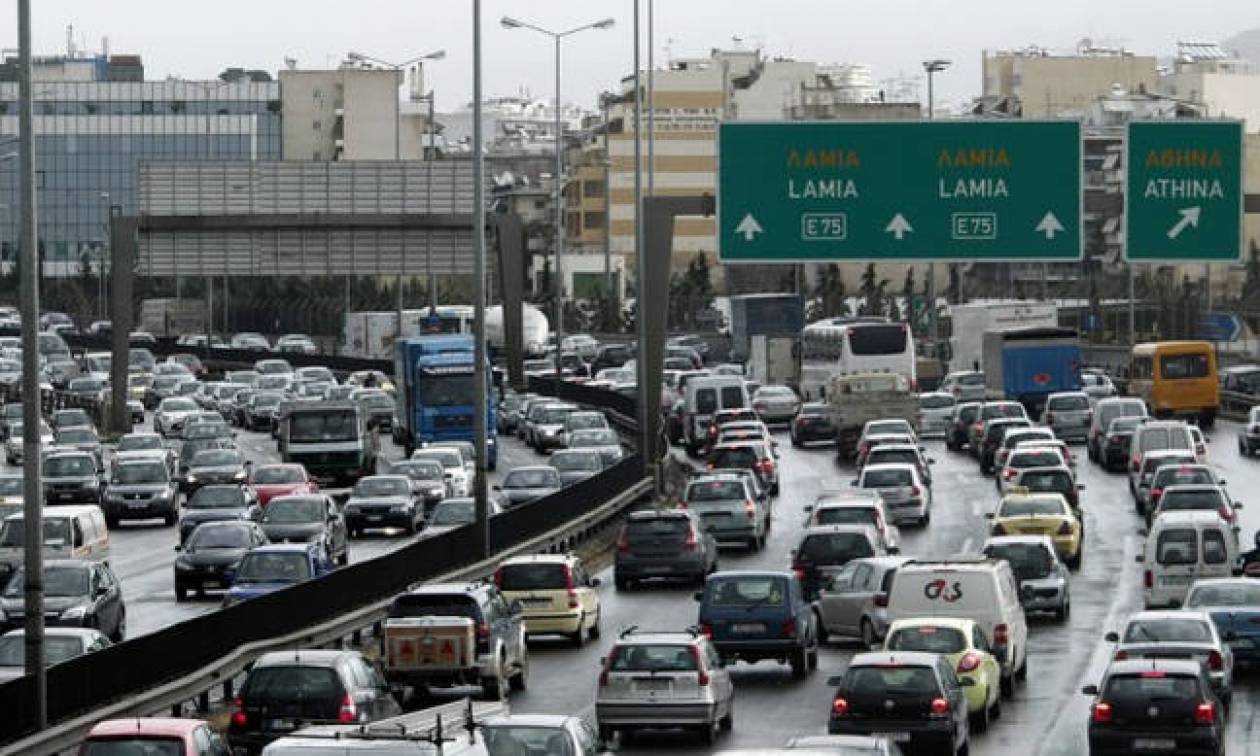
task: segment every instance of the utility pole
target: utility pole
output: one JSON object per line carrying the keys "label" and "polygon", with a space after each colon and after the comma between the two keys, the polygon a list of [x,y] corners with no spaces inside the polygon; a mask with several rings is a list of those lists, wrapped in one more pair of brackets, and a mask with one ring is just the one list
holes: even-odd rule
{"label": "utility pole", "polygon": [[484,193],[484,158],[482,146],[481,0],[473,0],[473,115],[472,138],[473,160],[473,209],[472,216],[474,247],[474,371],[475,414],[474,422],[475,470],[473,490],[480,555],[484,559],[490,556],[489,524],[487,490],[487,394],[485,312],[486,291],[485,276],[486,251]]}
{"label": "utility pole", "polygon": [[38,355],[39,293],[39,268],[35,194],[31,20],[30,0],[18,0],[20,174],[21,250],[20,293],[22,361],[24,503],[23,518],[25,523],[24,602],[25,672],[33,678],[33,706],[36,727],[41,730],[47,726],[47,683],[45,666],[43,548],[41,527],[43,498],[40,449],[41,401]]}
{"label": "utility pole", "polygon": [[[933,356],[937,356],[940,342],[939,323],[936,300],[936,285],[935,262],[928,262],[928,283],[926,295],[926,305],[928,316],[928,334],[933,346]],[[927,75],[928,91],[928,109],[927,116],[928,120],[934,120],[934,74],[946,70],[951,65],[951,61],[943,59],[933,59],[923,62],[923,67]]]}

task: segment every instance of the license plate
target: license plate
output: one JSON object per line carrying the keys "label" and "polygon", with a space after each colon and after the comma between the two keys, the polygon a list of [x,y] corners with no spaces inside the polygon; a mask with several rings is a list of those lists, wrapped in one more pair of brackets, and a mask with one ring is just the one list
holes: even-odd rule
{"label": "license plate", "polygon": [[524,606],[537,607],[543,607],[550,606],[552,600],[545,598],[532,598],[530,599],[526,599],[522,602]]}
{"label": "license plate", "polygon": [[670,681],[665,679],[649,680],[635,681],[634,686],[637,691],[650,691],[655,692],[668,690],[670,685]]}
{"label": "license plate", "polygon": [[148,502],[131,502],[127,504],[127,508],[133,510],[143,510],[148,508]]}
{"label": "license plate", "polygon": [[72,499],[74,494],[66,492],[68,493],[58,493],[58,499],[63,501]]}
{"label": "license plate", "polygon": [[764,633],[766,628],[764,623],[733,623],[731,626],[731,632],[739,634],[755,634]]}
{"label": "license plate", "polygon": [[885,733],[878,733],[891,741],[899,743],[909,742],[911,738],[911,734],[908,732],[883,732]]}
{"label": "license plate", "polygon": [[1134,739],[1132,746],[1134,750],[1153,750],[1164,751],[1176,749],[1176,743],[1175,739],[1144,739]]}
{"label": "license plate", "polygon": [[646,574],[664,574],[672,572],[672,568],[669,566],[650,566],[643,568],[642,572]]}
{"label": "license plate", "polygon": [[1160,578],[1160,584],[1163,585],[1178,586],[1191,584],[1191,576],[1177,575],[1172,575],[1170,576],[1164,576]]}
{"label": "license plate", "polygon": [[295,721],[291,719],[273,719],[268,721],[268,729],[275,730],[290,730],[295,729]]}
{"label": "license plate", "polygon": [[369,522],[379,522],[384,518],[380,515],[368,515],[365,519]]}

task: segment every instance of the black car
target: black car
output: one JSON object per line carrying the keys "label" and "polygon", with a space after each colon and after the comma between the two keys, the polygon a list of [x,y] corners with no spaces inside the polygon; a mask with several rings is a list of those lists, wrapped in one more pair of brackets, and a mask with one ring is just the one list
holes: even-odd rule
{"label": "black car", "polygon": [[983,474],[988,474],[994,471],[994,465],[997,450],[1001,447],[1007,433],[1015,428],[1024,428],[1031,427],[1031,423],[1027,419],[1015,418],[991,419],[985,427],[984,433],[981,439],[978,454],[980,469]]}
{"label": "black car", "polygon": [[[68,559],[45,561],[43,574],[45,623],[50,626],[95,628],[117,643],[125,638],[125,608],[119,581],[107,564],[87,560]],[[25,570],[19,566],[0,596],[0,614],[4,619],[0,623],[0,633],[23,627],[25,615],[24,595],[25,583]]]}
{"label": "black car", "polygon": [[431,512],[434,506],[446,497],[445,469],[442,464],[434,460],[418,459],[420,460],[405,460],[393,463],[388,470],[389,475],[405,475],[413,481],[417,496],[422,497],[426,515]]}
{"label": "black car", "polygon": [[1146,417],[1119,417],[1111,421],[1101,442],[1100,462],[1104,470],[1111,472],[1125,470],[1129,460],[1130,444],[1137,429],[1146,421]]}
{"label": "black car", "polygon": [[175,547],[179,553],[174,563],[174,588],[177,601],[185,601],[190,590],[202,596],[207,588],[226,589],[230,587],[236,566],[248,550],[269,543],[266,535],[256,523],[243,520],[213,521],[200,524],[182,544]]}
{"label": "black car", "polygon": [[1089,753],[1094,756],[1157,752],[1189,756],[1217,756],[1224,753],[1225,709],[1214,693],[1203,664],[1192,659],[1151,659],[1113,661],[1105,673],[1101,685],[1086,685],[1081,692],[1095,697],[1091,706],[1088,730]]}
{"label": "black car", "polygon": [[869,735],[905,733],[908,737],[900,743],[907,752],[954,754],[967,752],[970,738],[967,700],[963,688],[975,683],[967,678],[960,679],[945,656],[921,652],[863,652],[854,656],[844,674],[827,680],[835,689],[828,721],[828,733]]}
{"label": "black car", "polygon": [[329,561],[341,565],[348,564],[348,537],[346,523],[331,497],[323,494],[297,494],[272,498],[267,504],[259,521],[270,542],[275,543],[296,543],[317,541],[323,543]]}
{"label": "black car", "polygon": [[261,508],[256,495],[251,487],[234,484],[208,485],[200,487],[186,501],[179,523],[180,542],[184,543],[191,533],[200,525],[207,522],[251,520],[255,521],[261,517]]}
{"label": "black car", "polygon": [[55,410],[50,419],[50,427],[55,431],[73,427],[95,427],[91,417],[86,410],[78,408]]}
{"label": "black car", "polygon": [[834,441],[835,434],[831,419],[831,413],[830,406],[824,403],[806,403],[801,406],[797,414],[790,423],[790,433],[792,445],[797,448],[806,444],[820,441],[827,442]]}
{"label": "black car", "polygon": [[281,403],[286,399],[282,393],[271,391],[265,391],[254,394],[244,408],[242,426],[249,430],[263,431],[271,428],[273,419],[278,416]]}
{"label": "black car", "polygon": [[955,406],[951,421],[946,433],[946,445],[948,449],[956,451],[961,450],[970,443],[970,436],[971,426],[978,421],[983,403],[979,402],[961,402]]}
{"label": "black car", "polygon": [[629,360],[635,356],[635,349],[630,344],[601,344],[597,349],[595,355],[589,365],[590,374],[595,376],[601,369],[621,367]]}
{"label": "black car", "polygon": [[177,487],[165,463],[156,459],[125,460],[115,464],[106,488],[103,507],[108,527],[114,528],[123,519],[144,519],[162,517],[167,525],[174,525],[178,519],[179,505],[179,495]]}
{"label": "black car", "polygon": [[100,504],[103,486],[96,459],[90,453],[75,451],[50,453],[44,461],[43,472],[43,487],[45,502],[48,505],[80,503]]}
{"label": "black car", "polygon": [[180,475],[186,474],[195,455],[202,451],[212,449],[236,449],[235,442],[230,437],[212,436],[185,440],[181,446],[177,461],[177,468]]}
{"label": "black car", "polygon": [[362,478],[352,488],[344,508],[344,513],[346,528],[351,535],[358,536],[366,529],[401,527],[407,535],[416,533],[422,525],[424,518],[423,506],[418,502],[415,483],[407,476],[399,474],[369,476]]}
{"label": "black car", "polygon": [[248,478],[247,466],[251,463],[246,462],[240,452],[233,448],[218,448],[197,451],[188,463],[187,471],[180,477],[181,489],[187,493],[195,492],[199,487],[209,484],[243,484]]}
{"label": "black car", "polygon": [[396,716],[402,711],[381,676],[356,651],[300,649],[267,653],[257,660],[251,668],[232,707],[228,722],[228,740],[233,749],[252,755],[257,754],[269,743],[307,724],[315,722],[360,724]]}
{"label": "black car", "polygon": [[619,590],[626,590],[640,581],[651,579],[681,579],[702,585],[708,574],[716,571],[718,564],[718,551],[716,542],[688,512],[678,510],[633,512],[629,515],[619,534],[614,557],[614,585]]}

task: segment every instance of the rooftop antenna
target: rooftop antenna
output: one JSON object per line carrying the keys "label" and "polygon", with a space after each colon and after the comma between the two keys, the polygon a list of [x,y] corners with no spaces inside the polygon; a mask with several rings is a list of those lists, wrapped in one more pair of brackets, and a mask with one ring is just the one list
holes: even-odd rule
{"label": "rooftop antenna", "polygon": [[66,41],[67,57],[73,59],[75,56],[74,31],[73,24],[68,24],[66,28]]}

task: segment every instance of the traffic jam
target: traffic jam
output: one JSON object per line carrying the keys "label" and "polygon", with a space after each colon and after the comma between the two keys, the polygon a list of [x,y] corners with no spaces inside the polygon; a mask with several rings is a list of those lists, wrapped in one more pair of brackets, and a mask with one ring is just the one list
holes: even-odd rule
{"label": "traffic jam", "polygon": [[[761,384],[741,364],[720,361],[697,336],[668,341],[661,412],[675,477],[665,496],[628,514],[605,549],[508,557],[486,581],[422,585],[393,598],[379,635],[359,649],[297,649],[260,656],[224,709],[192,718],[101,721],[81,748],[83,754],[154,753],[158,741],[187,743],[185,753],[308,754],[331,738],[361,738],[352,753],[414,753],[417,743],[403,735],[442,703],[467,697],[510,703],[515,712],[466,716],[469,738],[424,743],[436,753],[569,754],[758,748],[757,753],[1004,753],[1034,732],[1058,739],[1061,753],[1225,754],[1239,699],[1250,699],[1243,668],[1260,658],[1260,555],[1239,543],[1244,506],[1227,487],[1219,456],[1231,444],[1216,416],[1221,378],[1210,344],[1164,341],[1133,348],[1123,395],[1107,371],[1081,367],[1079,347],[1042,328],[996,340],[997,350],[1060,349],[1060,373],[1029,391],[1011,371],[949,371],[931,391],[918,391],[912,338],[902,323],[836,320],[806,327],[799,385]],[[291,366],[282,351],[261,355],[251,368],[212,373],[191,350],[160,359],[142,345],[130,349],[128,393],[141,424],[120,438],[104,440],[91,409],[107,388],[109,355],[48,348],[47,389],[67,407],[45,413],[43,523],[49,664],[133,638],[140,613],[174,605],[202,613],[255,598],[473,521],[471,440],[433,440],[422,406],[473,411],[453,364],[473,359],[470,336],[408,338],[398,345],[406,376]],[[618,463],[628,448],[603,411],[492,386],[491,515],[534,502]],[[20,471],[0,476],[0,676],[23,674],[23,521]],[[635,347],[570,335],[561,349],[566,379],[633,396]],[[128,614],[126,564],[161,556],[166,581]],[[0,413],[9,465],[22,462],[20,396]],[[1260,411],[1230,426],[1244,462],[1260,449]],[[1075,645],[1100,660],[1065,696],[1063,672]],[[791,709],[782,722],[757,723],[762,707]],[[1125,592],[1133,609],[1118,615],[1108,589]],[[539,374],[556,370],[551,360],[525,368]],[[806,375],[831,367],[807,389]],[[865,340],[878,349],[844,351]]]}

